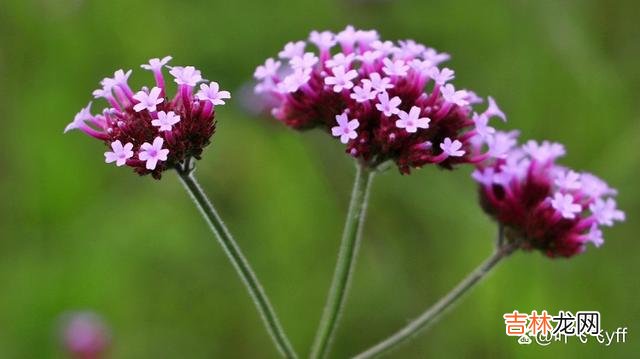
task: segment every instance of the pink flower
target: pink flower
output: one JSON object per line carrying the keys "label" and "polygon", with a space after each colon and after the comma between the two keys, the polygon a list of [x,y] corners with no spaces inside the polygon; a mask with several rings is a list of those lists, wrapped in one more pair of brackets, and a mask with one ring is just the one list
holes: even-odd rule
{"label": "pink flower", "polygon": [[612,226],[614,223],[614,221],[625,221],[625,214],[621,211],[616,208],[616,203],[614,199],[610,198],[605,200],[598,198],[594,202],[590,204],[589,208],[598,223],[607,226]]}
{"label": "pink flower", "polygon": [[406,76],[409,69],[409,66],[402,60],[397,60],[393,61],[388,58],[384,58],[383,63],[384,65],[382,69],[385,74],[391,76]]}
{"label": "pink flower", "polygon": [[72,122],[68,124],[64,130],[64,133],[67,133],[69,131],[82,128],[86,126],[85,122],[90,120],[93,116],[91,114],[91,107],[92,103],[90,102],[86,107],[76,114]]}
{"label": "pink flower", "polygon": [[295,70],[305,70],[310,68],[318,62],[318,58],[312,53],[308,52],[301,56],[297,56],[292,58],[290,62],[291,67]]}
{"label": "pink flower", "polygon": [[369,50],[370,51],[366,51],[360,55],[358,59],[364,63],[365,64],[372,65],[376,60],[380,59],[383,55],[384,54],[380,51],[376,50],[373,51]]}
{"label": "pink flower", "polygon": [[433,79],[435,83],[439,85],[443,85],[455,78],[454,73],[455,72],[448,68],[442,68],[444,69],[440,70],[436,67],[432,67],[429,72],[429,76]]}
{"label": "pink flower", "polygon": [[358,76],[357,71],[353,70],[346,71],[343,66],[337,66],[332,69],[333,75],[325,78],[324,83],[327,85],[333,86],[333,91],[337,93],[341,92],[345,89],[351,89],[354,85],[352,81],[354,79]]}
{"label": "pink flower", "polygon": [[196,95],[197,98],[202,101],[210,101],[214,105],[224,105],[225,103],[224,99],[231,99],[230,91],[219,91],[219,84],[216,82],[211,82],[209,85],[203,84],[200,85],[200,91]]}
{"label": "pink flower", "polygon": [[411,58],[415,57],[420,56],[426,51],[426,47],[424,45],[420,44],[413,40],[403,40],[399,41],[400,47],[398,51],[397,51],[400,56],[403,57]]}
{"label": "pink flower", "polygon": [[397,96],[390,99],[387,92],[384,92],[378,95],[378,99],[379,103],[375,107],[386,116],[390,117],[395,114],[397,114],[401,111],[397,108],[401,103],[401,99]]}
{"label": "pink flower", "polygon": [[62,330],[62,339],[65,350],[71,355],[76,358],[91,359],[101,358],[108,350],[111,340],[111,336],[107,327],[104,322],[99,316],[92,312],[78,312],[67,315],[69,317],[64,319]]}
{"label": "pink flower", "polygon": [[603,233],[599,228],[597,224],[593,223],[589,231],[586,236],[586,241],[588,241],[594,244],[594,246],[598,247],[602,246],[603,243],[604,245]]}
{"label": "pink flower", "polygon": [[174,113],[174,111],[165,112],[160,110],[157,114],[158,118],[151,121],[153,126],[159,127],[158,131],[162,132],[165,131],[172,131],[172,126],[180,121],[180,116]]}
{"label": "pink flower", "polygon": [[363,82],[362,86],[356,86],[353,88],[353,92],[350,96],[351,98],[360,103],[366,102],[372,100],[376,97],[376,91],[373,90],[370,82]]}
{"label": "pink flower", "polygon": [[133,148],[133,144],[129,142],[123,146],[120,140],[117,140],[111,143],[112,152],[105,152],[104,154],[106,163],[110,163],[115,162],[117,166],[122,166],[126,164],[127,159],[132,158],[134,154],[132,150]]}
{"label": "pink flower", "polygon": [[461,150],[462,146],[461,142],[457,140],[452,141],[449,137],[448,137],[444,139],[443,143],[440,144],[440,147],[444,153],[445,153],[449,156],[454,157],[461,157],[465,154],[465,150]]}
{"label": "pink flower", "polygon": [[548,141],[544,141],[541,145],[536,142],[537,141],[529,140],[522,148],[526,153],[539,162],[544,162],[553,161],[557,158],[564,155],[565,151],[564,146],[558,143],[552,143]]}
{"label": "pink flower", "polygon": [[504,121],[505,123],[506,121],[506,116],[498,106],[493,98],[489,96],[488,99],[488,104],[489,104],[487,109],[483,114],[488,118],[494,117],[498,117]]}
{"label": "pink flower", "polygon": [[349,120],[347,114],[336,115],[336,119],[338,126],[331,127],[332,135],[336,137],[340,137],[340,141],[345,144],[351,139],[357,138],[357,132],[355,131],[359,126],[359,122],[357,119]]}
{"label": "pink flower", "polygon": [[290,42],[286,44],[283,50],[279,52],[278,56],[283,59],[291,59],[295,57],[300,56],[304,53],[305,45],[306,45],[304,41],[299,41],[295,42]]}
{"label": "pink flower", "polygon": [[114,83],[119,85],[126,84],[132,72],[132,70],[127,70],[129,71],[125,72],[122,70],[118,70],[114,73],[114,77],[113,79]]}
{"label": "pink flower", "polygon": [[345,68],[348,68],[351,64],[355,57],[355,55],[353,54],[344,55],[343,53],[338,53],[328,60],[325,63],[327,67],[332,68],[337,66],[341,66]]}
{"label": "pink flower", "polygon": [[153,141],[153,145],[146,142],[142,144],[138,157],[142,161],[146,161],[146,168],[149,170],[153,170],[156,168],[158,161],[166,161],[169,153],[169,149],[163,149],[164,138],[160,137],[156,137]]}
{"label": "pink flower", "polygon": [[566,171],[562,171],[559,173],[553,183],[560,188],[566,190],[577,190],[581,188],[580,178],[580,174],[571,170]]}
{"label": "pink flower", "polygon": [[275,76],[277,72],[281,65],[281,63],[269,57],[265,62],[265,64],[257,67],[254,73],[254,77],[259,80],[261,80]]}
{"label": "pink flower", "polygon": [[480,115],[474,114],[473,118],[475,125],[476,131],[478,135],[485,139],[491,137],[495,133],[495,129],[488,125],[489,118],[485,114]]}
{"label": "pink flower", "polygon": [[168,63],[172,58],[171,56],[167,56],[161,59],[157,58],[154,58],[150,59],[149,63],[141,65],[141,68],[148,70],[154,71],[154,72],[158,71]]}
{"label": "pink flower", "polygon": [[338,33],[335,37],[337,41],[341,46],[345,48],[349,48],[354,45],[358,38],[358,33],[352,25],[348,25],[344,30]]}
{"label": "pink flower", "polygon": [[416,133],[418,128],[427,129],[431,120],[427,117],[420,118],[421,109],[417,106],[413,106],[409,113],[402,111],[397,112],[400,119],[396,121],[396,127],[405,129],[409,133]]}
{"label": "pink flower", "polygon": [[153,87],[148,93],[144,91],[139,91],[132,97],[139,102],[134,105],[133,109],[137,112],[145,110],[152,112],[156,112],[156,106],[164,101],[164,98],[159,97],[161,92],[161,89],[157,87]]}
{"label": "pink flower", "polygon": [[445,84],[441,89],[442,95],[445,101],[452,103],[458,106],[465,106],[470,103],[466,100],[467,95],[467,91],[464,90],[456,91],[452,84]]}
{"label": "pink flower", "polygon": [[312,31],[309,37],[309,41],[316,45],[320,50],[328,50],[336,44],[335,36],[331,32],[327,31],[322,32]]}
{"label": "pink flower", "polygon": [[442,62],[447,61],[450,59],[450,55],[446,53],[438,53],[435,49],[431,48],[427,48],[423,53],[422,55],[424,59],[431,62],[436,66]]}
{"label": "pink flower", "polygon": [[383,93],[395,86],[391,84],[391,80],[387,77],[382,77],[379,73],[375,72],[371,73],[368,79],[362,79],[363,83],[365,82],[369,82],[374,90],[375,90],[379,93]]}
{"label": "pink flower", "polygon": [[278,84],[278,88],[281,93],[291,93],[295,92],[302,86],[308,82],[310,78],[310,72],[303,70],[297,70],[293,73],[285,77],[283,81]]}
{"label": "pink flower", "polygon": [[192,87],[196,86],[198,82],[202,81],[201,72],[192,66],[180,67],[182,66],[175,66],[170,70],[170,74],[174,77],[174,81],[179,85],[184,85]]}
{"label": "pink flower", "polygon": [[381,41],[377,40],[379,41],[374,41],[371,45],[372,48],[379,51],[383,54],[386,55],[391,54],[396,51],[396,48],[392,41]]}
{"label": "pink flower", "polygon": [[513,147],[517,145],[517,138],[519,134],[518,131],[504,132],[495,132],[494,130],[494,135],[484,138],[489,148],[489,155],[494,158],[500,158],[504,157],[511,151]]}
{"label": "pink flower", "polygon": [[551,200],[551,206],[555,209],[561,214],[563,218],[570,219],[575,218],[576,214],[582,212],[582,207],[578,204],[574,203],[574,198],[571,194],[567,194],[555,193],[553,198]]}

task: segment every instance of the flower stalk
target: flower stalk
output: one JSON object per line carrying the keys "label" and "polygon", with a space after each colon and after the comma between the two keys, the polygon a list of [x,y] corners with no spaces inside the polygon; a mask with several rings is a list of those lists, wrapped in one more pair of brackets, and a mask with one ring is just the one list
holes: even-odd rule
{"label": "flower stalk", "polygon": [[334,274],[332,282],[322,317],[315,338],[310,357],[314,359],[323,358],[327,355],[343,308],[345,304],[348,291],[356,260],[372,181],[375,171],[370,170],[364,165],[358,162],[349,207]]}
{"label": "flower stalk", "polygon": [[286,358],[298,358],[287,337],[266,294],[254,272],[227,228],[195,178],[191,161],[186,161],[183,167],[179,165],[176,169],[181,181],[200,211],[242,280],[255,304],[272,339],[279,352]]}
{"label": "flower stalk", "polygon": [[499,245],[490,257],[486,260],[465,278],[447,294],[417,318],[391,336],[363,352],[355,356],[354,359],[364,359],[377,357],[395,348],[415,336],[417,333],[426,328],[436,320],[443,312],[454,304],[466,293],[477,284],[503,259],[509,256],[518,246],[518,242],[509,242],[504,240],[504,231],[501,225],[498,231],[498,241]]}

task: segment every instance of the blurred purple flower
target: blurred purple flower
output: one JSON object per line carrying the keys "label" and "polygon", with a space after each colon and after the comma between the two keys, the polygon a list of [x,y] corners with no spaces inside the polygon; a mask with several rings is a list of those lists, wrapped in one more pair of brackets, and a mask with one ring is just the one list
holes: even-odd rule
{"label": "blurred purple flower", "polygon": [[108,328],[100,316],[90,311],[83,311],[69,313],[64,315],[62,320],[61,337],[64,348],[73,358],[84,359],[95,359],[104,358],[111,342],[111,336]]}

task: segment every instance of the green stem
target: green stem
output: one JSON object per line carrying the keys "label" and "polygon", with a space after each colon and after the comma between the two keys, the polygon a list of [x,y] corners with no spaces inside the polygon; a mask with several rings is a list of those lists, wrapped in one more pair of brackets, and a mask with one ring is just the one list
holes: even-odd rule
{"label": "green stem", "polygon": [[[280,353],[286,358],[296,358],[297,356],[286,336],[271,305],[265,292],[238,245],[235,241],[197,181],[193,173],[193,169],[185,168],[178,168],[177,171],[182,182],[185,188],[197,206],[224,250],[245,285],[257,308],[262,318],[267,329]],[[188,163],[185,167],[189,167]]]}
{"label": "green stem", "polygon": [[504,244],[503,238],[503,229],[499,227],[498,242],[503,244],[495,250],[494,253],[464,279],[452,290],[417,318],[391,336],[372,347],[354,357],[354,359],[358,359],[373,358],[381,355],[393,349],[411,338],[434,322],[446,309],[458,301],[461,297],[490,272],[490,270],[504,258],[511,254],[516,249],[517,243],[510,243]]}
{"label": "green stem", "polygon": [[324,310],[315,338],[310,357],[313,359],[324,358],[327,354],[340,317],[341,311],[344,306],[356,258],[363,226],[370,188],[374,173],[358,163],[347,216],[332,283]]}

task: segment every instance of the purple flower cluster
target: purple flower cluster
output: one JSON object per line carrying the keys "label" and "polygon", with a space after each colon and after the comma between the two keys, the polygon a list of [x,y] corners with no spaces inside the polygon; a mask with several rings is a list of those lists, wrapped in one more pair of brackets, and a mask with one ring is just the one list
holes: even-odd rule
{"label": "purple flower cluster", "polygon": [[[279,54],[279,60],[270,58],[253,73],[257,81],[256,92],[273,98],[275,105],[271,112],[276,118],[292,128],[301,130],[321,127],[347,145],[346,152],[372,168],[386,161],[394,161],[402,173],[408,174],[411,169],[434,163],[446,169],[461,163],[476,163],[485,159],[488,154],[476,151],[471,141],[476,135],[490,136],[493,130],[487,123],[492,116],[507,119],[492,99],[488,99],[488,108],[480,114],[473,113],[472,106],[483,101],[470,91],[456,89],[452,83],[455,71],[439,65],[450,57],[411,40],[394,42],[381,40],[377,32],[373,30],[364,31],[348,26],[339,33],[312,31],[307,41],[289,42]],[[307,49],[308,42],[313,44],[317,51]]]}
{"label": "purple flower cluster", "polygon": [[[104,142],[111,149],[105,153],[105,161],[119,166],[128,165],[141,175],[151,174],[154,178],[159,179],[163,171],[173,167],[192,157],[199,160],[204,147],[208,145],[215,130],[215,106],[225,104],[224,100],[230,98],[230,93],[219,89],[218,82],[209,82],[200,84],[200,90],[194,94],[194,89],[198,83],[205,81],[202,77],[200,71],[191,66],[181,67],[177,66],[171,67],[166,65],[172,58],[168,56],[161,59],[155,58],[140,67],[152,72],[155,79],[155,86],[150,89],[146,87],[134,93],[128,85],[128,79],[133,71],[116,70],[113,78],[106,78],[101,81],[102,88],[93,92],[94,97],[104,99],[111,105],[95,116],[91,112],[91,103],[77,114],[72,122],[66,127],[65,132],[76,129]],[[178,87],[176,95],[169,100],[162,71],[164,67],[168,67]]]}
{"label": "purple flower cluster", "polygon": [[67,315],[64,319],[62,330],[62,343],[67,351],[73,358],[84,359],[97,359],[105,357],[109,348],[111,340],[110,331],[100,316],[92,312],[75,312]]}
{"label": "purple flower cluster", "polygon": [[555,160],[565,154],[565,148],[559,143],[529,141],[521,146],[517,146],[517,131],[507,133],[498,131],[487,141],[478,140],[476,146],[490,145],[491,158],[478,164],[472,177],[479,183],[481,204],[486,212],[506,227],[509,240],[520,240],[524,249],[537,249],[551,257],[570,257],[584,251],[587,243],[592,243],[597,247],[603,244],[601,226],[612,226],[615,221],[624,221],[625,213],[617,209],[616,201],[612,198],[618,193],[602,180],[589,173],[579,173],[557,164]]}

